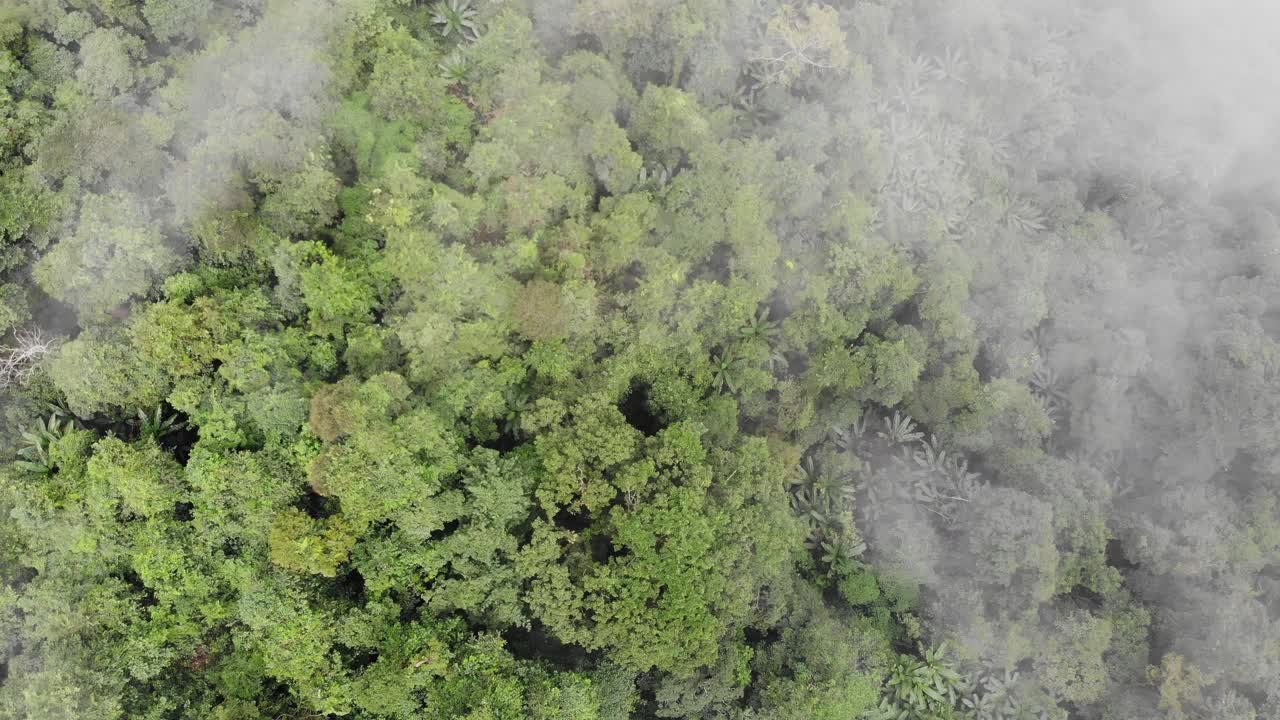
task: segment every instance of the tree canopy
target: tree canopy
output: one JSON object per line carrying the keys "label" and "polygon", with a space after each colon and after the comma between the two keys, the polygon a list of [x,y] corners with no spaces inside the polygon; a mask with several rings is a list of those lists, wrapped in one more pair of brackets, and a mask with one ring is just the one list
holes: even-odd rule
{"label": "tree canopy", "polygon": [[1280,59],[1230,12],[1214,62],[1192,69],[1168,49],[1192,11],[1129,3],[952,3],[935,0],[28,0],[0,12],[0,716],[42,719],[687,720],[1161,720],[1280,718],[1280,197],[1274,141],[1244,116],[1280,120],[1273,79],[1244,57]]}

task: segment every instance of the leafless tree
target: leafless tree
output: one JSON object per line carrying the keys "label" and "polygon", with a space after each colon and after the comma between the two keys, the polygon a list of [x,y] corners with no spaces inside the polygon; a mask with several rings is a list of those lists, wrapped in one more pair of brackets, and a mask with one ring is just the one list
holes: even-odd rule
{"label": "leafless tree", "polygon": [[14,344],[9,347],[0,347],[0,389],[18,386],[26,382],[44,358],[54,350],[59,338],[45,334],[43,330],[37,328],[32,330],[19,330],[14,333]]}
{"label": "leafless tree", "polygon": [[767,84],[780,83],[784,84],[794,79],[807,68],[826,70],[842,67],[848,60],[845,37],[839,26],[838,14],[829,7],[812,5],[802,11],[786,4],[768,24],[758,42],[761,46],[751,61],[756,64],[762,79]]}

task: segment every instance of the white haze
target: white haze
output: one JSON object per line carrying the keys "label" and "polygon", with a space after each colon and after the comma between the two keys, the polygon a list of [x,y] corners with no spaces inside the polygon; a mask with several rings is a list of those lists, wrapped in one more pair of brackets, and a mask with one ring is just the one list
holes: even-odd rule
{"label": "white haze", "polygon": [[[1074,476],[1079,485],[1055,490],[1080,497],[1080,507],[1101,496],[1110,526],[1137,567],[1127,581],[1141,602],[1154,609],[1151,638],[1156,649],[1182,652],[1200,669],[1270,687],[1267,708],[1280,709],[1274,666],[1256,664],[1279,622],[1280,585],[1255,571],[1227,570],[1207,554],[1231,539],[1249,505],[1235,493],[1240,487],[1277,489],[1275,454],[1258,456],[1259,443],[1245,425],[1275,412],[1280,385],[1273,381],[1244,397],[1225,387],[1206,387],[1196,373],[1223,317],[1263,319],[1276,308],[1274,261],[1280,254],[1280,237],[1272,213],[1280,212],[1280,4],[1263,0],[1129,0],[1125,2],[974,0],[957,3],[915,3],[923,22],[948,40],[973,35],[1012,38],[1008,53],[1057,63],[1070,96],[1062,98],[1072,127],[1051,156],[1012,161],[1027,186],[1063,177],[1084,189],[1094,177],[1106,176],[1135,188],[1158,187],[1167,205],[1206,210],[1202,220],[1174,228],[1125,226],[1125,240],[1150,252],[1116,255],[1106,281],[1071,296],[1076,248],[1066,243],[1045,274],[1073,304],[1050,304],[1049,311],[1090,318],[1101,330],[1092,337],[1062,338],[1044,362],[1073,381],[1069,389],[1072,451],[1091,459],[1105,482],[1100,491],[1088,472]],[[872,542],[892,543],[916,577],[947,601],[931,609],[939,627],[967,640],[987,657],[1002,658],[1005,640],[986,634],[993,619],[949,603],[972,593],[970,556],[938,537],[929,515],[917,511],[892,527],[866,527]],[[1247,242],[1261,276],[1215,285],[1217,256],[1210,251],[1210,243]],[[1156,396],[1213,419],[1207,438],[1172,419],[1157,437],[1150,408],[1136,405]],[[1159,698],[1148,691],[1134,691],[1113,717],[1154,717]],[[1004,336],[998,323],[990,328],[989,348],[1009,348],[994,364],[1011,368],[1028,345]],[[1007,309],[1007,297],[994,301],[976,300],[970,311],[980,322]],[[1007,89],[979,81],[968,84],[969,96],[992,102]],[[1194,242],[1161,255],[1171,232]],[[1268,289],[1226,298],[1233,289],[1249,282]],[[1222,309],[1229,303],[1252,305],[1243,315]],[[1139,212],[1122,200],[1112,214]],[[1009,265],[1010,282],[1018,281],[1020,267]],[[1099,456],[1130,458],[1108,466]],[[1127,359],[1118,347],[1127,341],[1134,350]],[[1116,338],[1116,344],[1095,345],[1102,336]],[[1014,131],[1035,132],[1034,121]],[[1018,17],[1017,29],[1003,23]]]}

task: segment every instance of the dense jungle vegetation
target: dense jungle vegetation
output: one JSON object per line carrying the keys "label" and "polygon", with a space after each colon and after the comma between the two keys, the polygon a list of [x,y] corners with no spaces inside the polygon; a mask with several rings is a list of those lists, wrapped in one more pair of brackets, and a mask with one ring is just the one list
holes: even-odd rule
{"label": "dense jungle vegetation", "polygon": [[1169,92],[1229,86],[1224,75],[1156,42],[1141,1],[876,0],[13,0],[0,10],[0,717],[18,720],[554,719],[929,720],[1262,720],[1280,717],[1280,197],[1275,138],[1233,154],[1254,106],[1280,94],[1264,64],[1238,107],[1179,105]]}

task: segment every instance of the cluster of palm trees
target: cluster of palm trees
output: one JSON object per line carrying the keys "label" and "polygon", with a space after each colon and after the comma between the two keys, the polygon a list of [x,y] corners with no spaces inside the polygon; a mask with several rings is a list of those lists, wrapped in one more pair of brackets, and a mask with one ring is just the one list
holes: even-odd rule
{"label": "cluster of palm trees", "polygon": [[1051,717],[1049,707],[1056,706],[1052,698],[1031,684],[1022,681],[1018,672],[980,673],[969,675],[961,672],[948,656],[947,642],[929,649],[921,645],[916,655],[900,654],[891,667],[885,685],[886,692],[879,706],[863,716],[862,720],[933,720],[944,717],[959,720],[1047,720]]}
{"label": "cluster of palm trees", "polygon": [[837,450],[855,455],[854,470],[846,478],[847,494],[862,498],[861,510],[863,519],[871,524],[878,521],[882,514],[903,503],[921,507],[950,524],[955,522],[958,508],[971,500],[984,484],[980,475],[970,470],[967,458],[947,450],[935,435],[925,436],[910,416],[895,410],[892,415],[881,418],[882,427],[873,436],[867,432],[866,418],[846,428],[839,428],[833,434]]}
{"label": "cluster of palm trees", "polygon": [[[57,466],[53,448],[73,429],[84,429],[80,422],[62,402],[49,402],[47,408],[49,413],[48,418],[40,417],[33,426],[20,428],[21,445],[17,451],[18,458],[16,463],[19,468],[40,475],[52,475]],[[156,406],[153,411],[137,409],[136,420],[133,424],[137,437],[150,439],[157,442],[166,436],[185,428],[187,424],[175,413],[165,414],[162,406]]]}
{"label": "cluster of palm trees", "polygon": [[804,457],[791,489],[791,507],[810,525],[806,546],[815,553],[831,575],[847,572],[868,549],[857,522],[875,524],[884,514],[907,505],[921,508],[954,525],[961,505],[970,502],[984,484],[979,474],[970,470],[967,459],[946,450],[936,436],[926,436],[909,416],[898,411],[881,418],[877,432],[868,432],[868,416],[864,415],[857,423],[834,429],[830,435],[839,462],[823,463],[815,453]]}
{"label": "cluster of palm trees", "polygon": [[462,46],[476,40],[480,34],[480,28],[477,11],[473,6],[473,0],[439,0],[431,9],[431,23],[443,40],[459,42],[438,64],[438,68],[445,81],[452,85],[464,84],[470,77],[471,64],[464,54]]}
{"label": "cluster of palm trees", "polygon": [[769,362],[771,370],[776,372],[780,366],[785,367],[785,358],[774,348],[781,333],[781,324],[769,318],[770,309],[766,307],[757,312],[746,324],[737,331],[735,341],[711,357],[711,385],[718,392],[737,392],[739,372],[747,365],[747,359],[738,345],[746,346],[763,343],[770,348]]}

